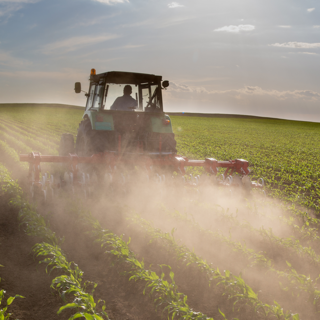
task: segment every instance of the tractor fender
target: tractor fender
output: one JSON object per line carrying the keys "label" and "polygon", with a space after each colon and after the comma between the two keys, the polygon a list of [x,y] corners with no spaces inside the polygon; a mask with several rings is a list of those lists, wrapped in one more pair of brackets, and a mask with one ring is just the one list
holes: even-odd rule
{"label": "tractor fender", "polygon": [[112,114],[109,114],[96,111],[91,111],[89,112],[85,112],[83,119],[86,120],[86,119],[90,120],[92,130],[110,131],[114,131],[114,123]]}
{"label": "tractor fender", "polygon": [[162,115],[164,116],[158,117],[151,117],[151,120],[152,132],[157,133],[173,133],[173,131],[170,117],[166,114]]}

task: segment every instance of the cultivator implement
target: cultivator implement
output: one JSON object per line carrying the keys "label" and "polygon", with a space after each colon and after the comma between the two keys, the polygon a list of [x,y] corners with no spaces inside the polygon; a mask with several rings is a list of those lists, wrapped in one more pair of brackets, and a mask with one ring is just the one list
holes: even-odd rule
{"label": "cultivator implement", "polygon": [[[137,167],[141,168],[146,180],[167,184],[177,183],[196,187],[210,183],[218,186],[237,187],[242,187],[247,189],[264,187],[264,182],[262,178],[256,182],[252,182],[249,177],[248,161],[241,159],[226,161],[221,161],[211,158],[207,158],[204,160],[191,160],[186,157],[172,154],[145,155],[143,154],[119,154],[116,152],[106,152],[95,154],[89,157],[79,156],[76,154],[70,154],[67,156],[60,156],[42,155],[37,152],[32,152],[31,154],[20,154],[20,161],[29,163],[29,182],[32,197],[37,193],[44,193],[45,198],[52,198],[56,190],[64,187],[68,184],[74,192],[79,189],[83,191],[85,196],[90,194],[95,182],[101,183],[105,182],[113,188],[117,186],[125,187],[130,180],[130,169]],[[58,178],[46,173],[41,174],[41,163],[56,163],[65,164],[67,168],[63,175]],[[193,176],[186,174],[186,167],[202,167],[206,174]],[[86,165],[92,168],[98,168],[98,173],[91,170],[82,170],[81,165]],[[129,168],[129,170],[122,171],[123,168]]]}

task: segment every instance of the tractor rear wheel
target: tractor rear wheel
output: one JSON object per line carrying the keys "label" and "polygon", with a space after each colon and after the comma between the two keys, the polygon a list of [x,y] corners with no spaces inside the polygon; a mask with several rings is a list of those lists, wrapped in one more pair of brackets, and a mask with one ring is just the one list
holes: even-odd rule
{"label": "tractor rear wheel", "polygon": [[100,132],[92,129],[90,120],[86,119],[81,122],[79,126],[78,131],[76,142],[76,153],[80,156],[90,156],[94,154],[106,151],[108,148],[107,142],[103,135],[104,132]]}
{"label": "tractor rear wheel", "polygon": [[170,133],[166,134],[162,134],[162,139],[163,139],[162,143],[162,147],[164,152],[171,152],[175,153],[177,152],[176,145],[176,141],[174,135],[174,133]]}

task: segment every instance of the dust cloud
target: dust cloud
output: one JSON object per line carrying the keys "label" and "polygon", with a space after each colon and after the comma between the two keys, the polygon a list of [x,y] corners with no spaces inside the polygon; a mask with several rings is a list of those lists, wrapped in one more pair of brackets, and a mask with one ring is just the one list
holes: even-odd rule
{"label": "dust cloud", "polygon": [[[221,187],[208,183],[195,184],[183,182],[181,177],[168,175],[154,174],[149,176],[145,173],[134,169],[132,175],[121,174],[107,175],[103,182],[92,189],[92,198],[87,200],[87,205],[104,226],[119,235],[123,234],[125,240],[131,239],[130,246],[135,253],[148,264],[170,264],[176,274],[181,272],[180,262],[168,257],[169,248],[164,252],[159,249],[158,242],[149,243],[152,238],[141,225],[131,223],[130,218],[137,214],[151,223],[153,228],[169,234],[173,233],[175,241],[180,245],[184,245],[191,251],[221,271],[228,270],[235,275],[241,275],[249,286],[253,288],[263,302],[273,305],[275,300],[286,310],[303,314],[312,307],[309,301],[292,297],[292,292],[282,290],[280,284],[284,287],[291,285],[288,278],[279,276],[279,272],[288,272],[287,260],[300,274],[311,274],[315,279],[318,275],[318,266],[312,261],[300,256],[291,248],[281,244],[280,239],[297,239],[296,227],[300,222],[292,217],[288,208],[281,202],[270,198],[257,189],[249,191],[238,187]],[[179,287],[185,288],[188,281],[183,277],[178,284]],[[257,255],[265,257],[265,264],[254,260]],[[199,280],[198,290],[207,290]],[[308,313],[308,319],[317,319],[314,315]],[[312,248],[319,254],[319,249],[316,245]]]}
{"label": "dust cloud", "polygon": [[[70,180],[64,188],[58,189],[55,196],[59,201],[54,200],[50,207],[51,212],[60,212],[59,219],[62,224],[68,210],[64,207],[72,197],[77,206],[90,211],[100,222],[102,226],[118,235],[122,235],[127,242],[131,238],[130,247],[140,260],[144,260],[146,266],[152,265],[155,270],[161,272],[158,265],[163,264],[170,265],[175,274],[175,280],[181,291],[188,295],[188,302],[190,306],[211,316],[216,315],[214,311],[223,303],[227,309],[232,309],[232,305],[221,292],[221,285],[209,287],[208,282],[197,268],[186,267],[183,262],[177,259],[169,246],[164,243],[163,250],[161,239],[150,243],[152,236],[143,228],[141,223],[132,223],[132,218],[137,215],[150,223],[152,227],[164,233],[173,234],[175,240],[179,245],[183,245],[210,264],[213,269],[228,270],[237,276],[241,275],[245,281],[259,296],[260,300],[269,304],[279,303],[284,309],[304,315],[306,319],[318,319],[313,311],[312,302],[306,298],[293,296],[290,290],[285,291],[280,288],[290,287],[290,281],[284,276],[280,276],[279,272],[288,273],[288,260],[298,273],[309,275],[315,279],[318,275],[318,265],[306,257],[299,256],[292,248],[284,246],[278,238],[300,240],[303,245],[303,237],[297,233],[295,225],[300,226],[299,219],[292,218],[290,211],[284,204],[263,194],[260,190],[248,190],[238,187],[218,186],[202,176],[198,185],[187,179],[187,183],[178,175],[148,172],[137,168],[118,168],[114,173],[98,170],[90,176],[90,180],[77,189],[73,189]],[[43,167],[42,173],[52,169],[55,176],[62,170],[61,166],[48,165]],[[265,263],[255,260],[260,254],[265,258]],[[319,255],[319,246],[311,244],[315,252]],[[19,172],[20,178],[26,183]]]}

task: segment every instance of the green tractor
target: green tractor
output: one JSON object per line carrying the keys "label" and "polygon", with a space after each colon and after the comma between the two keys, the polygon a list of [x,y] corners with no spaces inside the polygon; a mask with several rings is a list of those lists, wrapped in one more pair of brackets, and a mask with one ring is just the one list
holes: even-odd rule
{"label": "green tractor", "polygon": [[[163,112],[162,90],[169,86],[169,81],[162,81],[162,77],[157,75],[125,72],[109,72],[97,74],[95,69],[91,69],[89,90],[86,94],[87,101],[83,118],[79,126],[74,149],[74,137],[70,134],[64,134],[61,139],[59,154],[65,156],[74,152],[79,156],[90,156],[94,154],[105,152],[115,152],[122,155],[137,154],[146,154],[150,155],[163,154],[176,154],[176,143],[172,129],[170,117]],[[77,82],[75,86],[75,93],[81,93],[81,83]]]}

